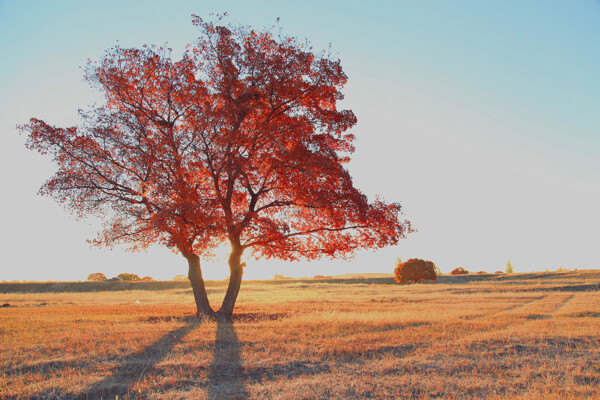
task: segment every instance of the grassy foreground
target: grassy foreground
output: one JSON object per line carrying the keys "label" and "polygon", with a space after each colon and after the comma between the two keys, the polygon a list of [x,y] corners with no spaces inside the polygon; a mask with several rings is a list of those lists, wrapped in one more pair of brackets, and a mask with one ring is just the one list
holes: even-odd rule
{"label": "grassy foreground", "polygon": [[[0,310],[0,399],[202,399],[360,399],[364,398],[467,399],[600,399],[600,271],[581,272],[444,277],[434,284],[393,285],[389,279],[259,282],[243,282],[233,324],[193,320],[193,299],[189,285],[142,287],[113,285],[95,293],[62,288],[63,292],[49,292],[41,286],[20,287],[0,284]],[[216,282],[209,285],[209,297],[216,306],[221,300],[226,286]]]}

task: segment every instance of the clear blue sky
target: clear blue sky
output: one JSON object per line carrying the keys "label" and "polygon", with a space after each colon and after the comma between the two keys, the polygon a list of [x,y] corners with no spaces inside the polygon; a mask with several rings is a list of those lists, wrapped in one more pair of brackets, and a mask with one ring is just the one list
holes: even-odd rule
{"label": "clear blue sky", "polygon": [[[105,50],[118,42],[123,47],[168,43],[177,55],[197,36],[189,15],[229,12],[226,21],[259,27],[272,25],[279,16],[285,33],[310,40],[317,51],[331,46],[349,77],[343,105],[357,114],[357,147],[350,168],[356,184],[370,196],[380,193],[387,201],[399,201],[418,232],[391,249],[358,254],[352,262],[283,263],[249,261],[245,277],[300,276],[354,272],[392,272],[395,257],[431,259],[445,272],[459,265],[473,271],[503,269],[509,257],[516,271],[568,268],[600,268],[600,41],[600,1],[315,1],[290,2],[270,1],[0,1],[0,272],[0,280],[79,280],[96,271],[111,275],[126,271],[163,279],[188,272],[184,258],[159,248],[142,255],[88,248],[84,239],[94,237],[99,221],[76,221],[50,199],[37,196],[36,192],[54,169],[49,160],[26,150],[14,127],[35,116],[62,127],[77,124],[77,110],[103,99],[83,82],[81,68],[88,58],[98,59]],[[225,257],[204,265],[207,278],[221,278],[228,274]]]}

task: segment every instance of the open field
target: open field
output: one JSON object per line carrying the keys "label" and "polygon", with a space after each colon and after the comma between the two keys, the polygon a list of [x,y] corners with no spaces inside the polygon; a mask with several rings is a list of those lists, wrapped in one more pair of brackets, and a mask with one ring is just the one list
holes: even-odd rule
{"label": "open field", "polygon": [[[389,278],[243,282],[233,324],[210,321],[198,322],[189,317],[194,313],[193,298],[188,283],[165,282],[128,284],[119,282],[101,283],[88,290],[84,283],[0,285],[0,311],[0,398],[131,399],[324,399],[401,398],[430,399],[599,399],[600,391],[600,270],[580,272],[444,277],[434,284],[394,285]],[[226,289],[224,282],[208,283],[209,296],[216,307]]]}

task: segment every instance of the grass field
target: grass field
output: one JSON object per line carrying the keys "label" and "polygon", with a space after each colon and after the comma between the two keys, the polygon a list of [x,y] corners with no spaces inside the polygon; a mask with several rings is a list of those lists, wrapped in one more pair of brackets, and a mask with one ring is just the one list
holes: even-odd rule
{"label": "grass field", "polygon": [[[186,283],[120,284],[61,284],[0,285],[0,317],[0,399],[178,399],[412,399],[600,399],[600,270],[580,272],[442,277],[434,284],[395,285],[389,278],[354,280],[244,282],[239,296],[234,323],[195,321],[192,291]],[[223,282],[208,283],[209,296],[215,305],[219,303],[226,287]]]}

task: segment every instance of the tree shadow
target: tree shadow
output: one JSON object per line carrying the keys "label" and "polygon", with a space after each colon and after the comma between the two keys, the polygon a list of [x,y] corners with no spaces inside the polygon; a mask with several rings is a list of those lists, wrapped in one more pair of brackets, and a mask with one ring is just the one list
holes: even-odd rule
{"label": "tree shadow", "polygon": [[112,398],[123,398],[132,393],[131,387],[137,382],[141,380],[145,374],[152,370],[166,355],[170,353],[174,346],[182,341],[184,337],[194,329],[197,325],[195,321],[189,321],[186,325],[175,330],[169,332],[147,347],[138,352],[128,356],[112,375],[95,384],[86,392],[81,394],[79,398],[89,399]]}
{"label": "tree shadow", "polygon": [[[209,366],[192,363],[177,365],[177,371],[180,376],[193,378],[178,378],[176,383],[163,384],[152,387],[154,393],[167,392],[174,386],[180,391],[204,389],[209,399],[245,400],[251,398],[245,385],[284,379],[288,380],[301,377],[332,373],[332,363],[345,364],[349,362],[355,366],[357,362],[354,354],[351,359],[341,354],[327,360],[298,360],[281,363],[270,363],[265,366],[242,366],[241,347],[233,322],[218,321],[212,360]],[[55,387],[28,398],[43,399],[86,399],[136,399],[149,399],[152,394],[133,392],[132,387],[149,373],[170,375],[169,366],[165,369],[158,365],[186,335],[196,328],[201,321],[188,318],[186,325],[168,333],[144,349],[126,357],[113,370],[112,374],[92,386],[86,392],[74,393]],[[362,352],[359,362],[389,354],[403,358],[423,347],[423,343],[415,343],[409,346],[386,346]],[[275,320],[283,317],[279,314],[260,314],[248,313],[234,316],[234,321],[252,322],[258,320]],[[64,364],[56,365],[34,366],[39,369],[47,368],[53,371]],[[6,400],[19,400],[23,396],[12,396]],[[197,378],[200,371],[207,378]],[[403,369],[389,371],[401,373]],[[188,351],[195,352],[196,348],[189,348]],[[86,365],[82,364],[80,369],[85,369]]]}
{"label": "tree shadow", "polygon": [[213,359],[209,368],[208,381],[208,390],[209,398],[214,399],[224,399],[239,400],[248,399],[249,397],[243,382],[245,378],[240,353],[240,346],[234,326],[232,322],[218,321]]}

